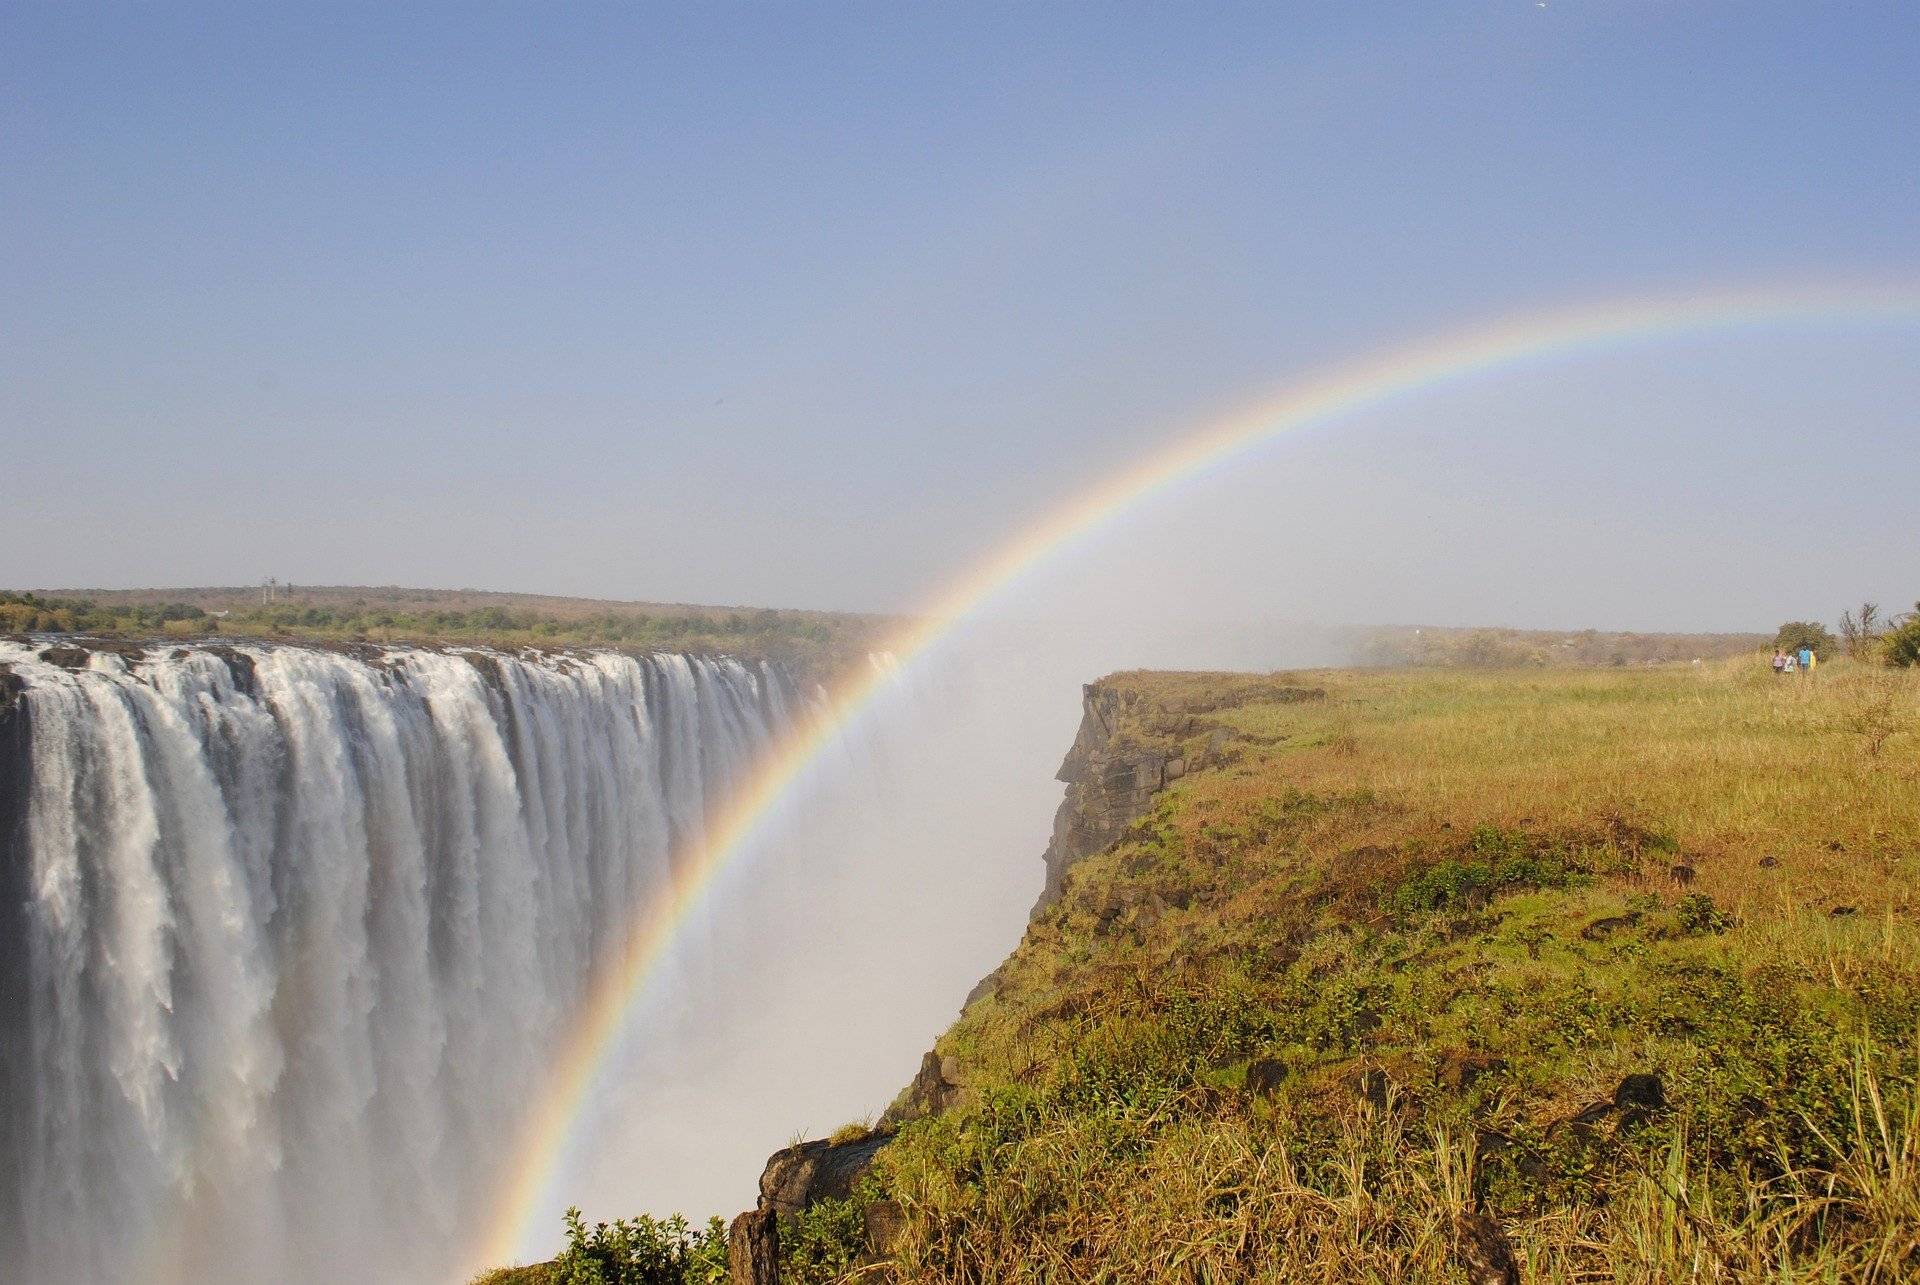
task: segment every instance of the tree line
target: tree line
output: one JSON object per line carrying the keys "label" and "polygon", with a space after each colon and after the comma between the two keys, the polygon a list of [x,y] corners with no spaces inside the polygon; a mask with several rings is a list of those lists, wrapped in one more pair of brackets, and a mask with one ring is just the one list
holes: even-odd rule
{"label": "tree line", "polygon": [[0,634],[75,633],[117,636],[305,638],[326,641],[487,643],[505,646],[602,646],[696,650],[743,650],[820,658],[863,649],[865,624],[852,618],[766,609],[669,612],[609,611],[567,616],[489,605],[465,609],[400,609],[365,603],[337,604],[265,603],[215,612],[184,602],[104,604],[92,599],[0,590]]}
{"label": "tree line", "polygon": [[1784,622],[1776,633],[1775,648],[1788,651],[1810,650],[1823,658],[1843,654],[1856,660],[1905,668],[1920,665],[1920,601],[1910,613],[1884,615],[1876,602],[1868,601],[1841,614],[1838,637],[1821,622],[1801,620]]}

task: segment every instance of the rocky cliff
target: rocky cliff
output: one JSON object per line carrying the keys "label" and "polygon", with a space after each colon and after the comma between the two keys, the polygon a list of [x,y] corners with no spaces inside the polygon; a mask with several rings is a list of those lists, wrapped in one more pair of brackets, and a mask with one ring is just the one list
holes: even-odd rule
{"label": "rocky cliff", "polygon": [[[1169,708],[1147,700],[1125,681],[1109,679],[1084,686],[1082,723],[1056,777],[1068,787],[1055,817],[1050,843],[1044,854],[1045,884],[1033,912],[1037,914],[1059,898],[1068,869],[1082,858],[1104,850],[1151,807],[1153,796],[1189,771],[1221,757],[1230,743],[1229,731],[1205,717],[1221,707],[1216,699]],[[1318,694],[1308,689],[1289,689],[1305,699]]]}

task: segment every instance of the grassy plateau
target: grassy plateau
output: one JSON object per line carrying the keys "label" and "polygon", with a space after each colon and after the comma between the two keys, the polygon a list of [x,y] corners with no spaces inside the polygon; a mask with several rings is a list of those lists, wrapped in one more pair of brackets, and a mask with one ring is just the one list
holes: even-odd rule
{"label": "grassy plateau", "polygon": [[[1103,682],[1122,696],[1122,738],[1184,746],[1208,765],[1171,784],[1117,845],[1074,866],[1065,890],[937,1047],[957,1092],[945,1111],[903,1124],[851,1200],[820,1203],[782,1228],[783,1279],[943,1282],[1332,1281],[1888,1281],[1920,1279],[1920,673],[1838,662],[1785,678],[1750,656],[1664,668],[1529,671],[1323,672],[1289,676],[1326,692],[1324,700],[1278,703],[1266,676],[1124,673]],[[647,1280],[724,1280],[718,1229],[691,1234],[682,1268]],[[500,1281],[622,1280],[574,1250],[551,1266],[500,1274]]]}

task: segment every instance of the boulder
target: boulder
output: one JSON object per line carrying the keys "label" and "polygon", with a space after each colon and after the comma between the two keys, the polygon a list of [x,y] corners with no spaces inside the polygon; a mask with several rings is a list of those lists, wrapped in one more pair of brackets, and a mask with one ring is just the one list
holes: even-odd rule
{"label": "boulder", "polygon": [[1659,1075],[1651,1073],[1636,1073],[1625,1076],[1615,1090],[1612,1106],[1620,1113],[1623,1124],[1635,1124],[1667,1107],[1663,1083]]}
{"label": "boulder", "polygon": [[79,671],[88,668],[90,659],[89,651],[81,647],[64,645],[45,647],[40,654],[40,659],[47,663],[71,670]]}
{"label": "boulder", "polygon": [[937,1051],[930,1050],[923,1057],[920,1068],[911,1082],[884,1114],[881,1122],[883,1127],[897,1126],[911,1120],[942,1113],[952,1105],[958,1094],[958,1085],[946,1079],[943,1073],[946,1060]]}
{"label": "boulder", "polygon": [[1245,1075],[1245,1086],[1248,1092],[1263,1097],[1272,1096],[1286,1079],[1289,1073],[1287,1066],[1275,1058],[1259,1058],[1249,1065]]}
{"label": "boulder", "polygon": [[822,1199],[848,1199],[860,1178],[865,1175],[878,1151],[893,1139],[891,1133],[873,1132],[860,1139],[839,1143],[823,1140],[807,1141],[775,1153],[768,1162],[760,1180],[760,1209],[782,1214],[798,1214]]}
{"label": "boulder", "polygon": [[1501,1227],[1487,1213],[1475,1211],[1461,1214],[1456,1220],[1454,1255],[1466,1278],[1473,1285],[1518,1285],[1521,1279],[1517,1260],[1510,1241]]}
{"label": "boulder", "polygon": [[[874,1131],[849,1141],[813,1140],[785,1148],[770,1157],[759,1181],[760,1196],[755,1208],[736,1216],[728,1230],[728,1285],[779,1285],[779,1219],[796,1215],[822,1200],[849,1198],[881,1148],[893,1139],[891,1131]],[[868,1245],[892,1242],[904,1224],[904,1212],[889,1202],[880,1202],[864,1213]]]}

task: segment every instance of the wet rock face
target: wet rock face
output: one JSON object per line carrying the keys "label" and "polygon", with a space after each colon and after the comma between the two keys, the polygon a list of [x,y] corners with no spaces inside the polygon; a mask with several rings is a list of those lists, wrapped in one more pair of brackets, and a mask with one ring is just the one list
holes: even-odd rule
{"label": "wet rock face", "polygon": [[24,689],[24,682],[12,670],[10,666],[0,664],[0,719],[5,719],[13,715],[20,701],[20,697]]}
{"label": "wet rock face", "polygon": [[90,657],[87,650],[76,646],[50,646],[40,652],[41,659],[50,664],[77,671],[88,667]]}

